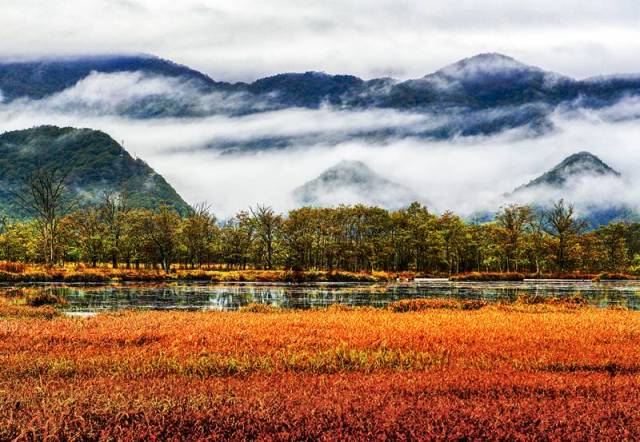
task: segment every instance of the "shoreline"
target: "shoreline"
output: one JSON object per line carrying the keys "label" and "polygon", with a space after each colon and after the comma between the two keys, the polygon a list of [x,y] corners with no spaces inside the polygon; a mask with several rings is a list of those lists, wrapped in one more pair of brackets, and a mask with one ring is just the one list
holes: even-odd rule
{"label": "shoreline", "polygon": [[594,274],[572,273],[556,274],[528,274],[509,272],[500,273],[492,272],[471,272],[452,275],[426,275],[415,272],[395,272],[375,271],[371,272],[327,271],[257,270],[239,270],[177,269],[168,273],[160,270],[149,270],[115,269],[108,267],[91,268],[71,266],[46,268],[38,265],[21,265],[14,269],[10,266],[6,266],[11,270],[3,269],[0,264],[0,283],[90,283],[145,282],[154,283],[191,281],[196,282],[211,282],[296,283],[323,283],[358,282],[362,283],[411,282],[447,281],[454,282],[510,282],[542,280],[574,280],[611,281],[637,280],[638,276],[627,274],[606,273]]}

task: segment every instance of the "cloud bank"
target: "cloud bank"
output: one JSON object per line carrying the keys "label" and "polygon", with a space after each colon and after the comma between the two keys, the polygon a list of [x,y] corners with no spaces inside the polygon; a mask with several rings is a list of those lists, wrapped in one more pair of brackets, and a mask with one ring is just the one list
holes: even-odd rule
{"label": "cloud bank", "polygon": [[[73,87],[43,100],[20,100],[0,105],[0,131],[20,129],[42,124],[95,128],[108,133],[134,155],[142,158],[166,178],[189,203],[208,201],[217,215],[224,218],[257,203],[269,204],[282,212],[296,205],[292,191],[342,160],[362,161],[382,177],[410,189],[434,211],[453,210],[464,215],[486,210],[493,211],[506,201],[504,195],[548,170],[570,154],[585,150],[593,153],[622,174],[622,181],[606,180],[581,182],[565,193],[551,191],[527,196],[526,202],[565,198],[576,203],[579,209],[591,204],[621,204],[640,209],[640,198],[634,190],[640,185],[640,150],[637,143],[640,138],[640,101],[636,98],[625,99],[614,106],[598,110],[558,110],[551,114],[552,130],[534,137],[528,127],[510,130],[494,136],[456,138],[445,141],[430,141],[413,134],[448,123],[461,116],[416,114],[385,110],[346,111],[325,107],[316,110],[290,109],[239,116],[221,115],[199,118],[134,119],[115,115],[128,102],[149,96],[166,95],[177,99],[195,94],[190,85],[178,84],[173,80],[127,73],[123,74],[93,74]],[[216,146],[232,146],[276,137],[289,140],[289,144],[278,149],[236,153],[222,152]],[[203,96],[197,106],[232,107],[242,96]],[[403,133],[402,137],[367,138],[359,135],[378,131]],[[501,116],[493,114],[482,117],[490,119]]]}

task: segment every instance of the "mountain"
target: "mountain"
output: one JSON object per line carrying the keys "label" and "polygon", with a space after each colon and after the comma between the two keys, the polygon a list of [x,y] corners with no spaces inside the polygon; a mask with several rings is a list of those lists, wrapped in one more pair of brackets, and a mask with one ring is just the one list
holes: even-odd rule
{"label": "mountain", "polygon": [[[150,55],[113,55],[48,58],[36,60],[0,60],[0,107],[18,112],[34,107],[43,112],[122,116],[132,118],[190,118],[217,115],[237,116],[293,108],[315,109],[326,106],[342,110],[388,109],[425,115],[429,122],[417,127],[339,134],[346,138],[356,136],[381,141],[393,138],[414,137],[437,139],[494,134],[509,129],[522,128],[537,136],[553,128],[552,113],[558,109],[568,110],[595,109],[613,105],[622,99],[640,95],[640,75],[617,75],[578,80],[526,64],[502,54],[486,53],[461,60],[420,78],[401,81],[390,78],[362,79],[352,75],[334,75],[322,72],[283,73],[256,80],[250,83],[217,81],[191,68]],[[282,147],[291,144],[291,140],[266,138],[262,140],[228,140],[234,151],[252,151]]]}
{"label": "mountain", "polygon": [[361,161],[342,161],[323,172],[316,178],[295,189],[293,193],[296,202],[301,205],[316,206],[332,206],[338,204],[362,204],[379,206],[387,208],[399,208],[419,199],[410,189],[381,177]]}
{"label": "mountain", "polygon": [[620,173],[610,167],[596,156],[588,152],[582,151],[571,155],[555,166],[547,172],[526,184],[516,189],[516,192],[543,186],[548,186],[554,188],[560,188],[565,187],[578,179],[592,177],[621,177]]}
{"label": "mountain", "polygon": [[615,221],[624,221],[635,222],[639,220],[638,214],[632,208],[620,203],[613,203],[610,198],[611,192],[623,191],[626,186],[620,173],[609,166],[596,156],[588,152],[583,151],[569,156],[551,169],[528,183],[517,188],[512,193],[505,196],[513,202],[530,204],[539,209],[548,209],[553,202],[561,198],[574,204],[579,216],[587,221],[592,228]]}
{"label": "mountain", "polygon": [[142,160],[132,158],[126,150],[105,133],[91,129],[61,128],[53,126],[42,126],[29,129],[0,133],[0,210],[13,217],[20,217],[24,215],[11,194],[24,186],[24,182],[37,168],[54,169],[69,171],[67,186],[71,195],[80,205],[97,202],[105,191],[116,193],[127,193],[132,207],[153,208],[163,204],[170,205],[183,214],[190,210],[187,204],[166,181]]}

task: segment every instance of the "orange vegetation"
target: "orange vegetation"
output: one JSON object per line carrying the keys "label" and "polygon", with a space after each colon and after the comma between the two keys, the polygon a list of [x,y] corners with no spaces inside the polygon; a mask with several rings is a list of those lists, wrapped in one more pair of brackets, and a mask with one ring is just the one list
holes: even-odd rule
{"label": "orange vegetation", "polygon": [[390,310],[335,308],[327,310],[293,311],[253,308],[240,312],[157,312],[105,314],[90,318],[77,318],[4,314],[0,304],[0,440],[57,439],[183,440],[306,439],[462,439],[630,439],[637,436],[640,423],[640,314],[623,310],[598,310],[590,307],[528,303],[487,306],[468,310],[433,300],[428,306]]}

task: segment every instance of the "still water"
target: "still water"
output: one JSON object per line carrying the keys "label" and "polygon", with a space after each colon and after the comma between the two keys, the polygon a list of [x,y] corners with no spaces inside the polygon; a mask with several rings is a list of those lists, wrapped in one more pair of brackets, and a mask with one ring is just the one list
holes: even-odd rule
{"label": "still water", "polygon": [[84,314],[108,310],[131,309],[176,310],[235,310],[250,303],[261,303],[286,308],[305,308],[324,307],[337,303],[346,305],[383,307],[391,301],[409,298],[441,298],[480,299],[490,301],[512,301],[522,294],[533,294],[551,297],[565,297],[580,294],[593,305],[603,307],[617,305],[640,311],[640,281],[613,281],[603,282],[581,281],[536,280],[520,282],[450,282],[446,280],[427,280],[418,282],[374,284],[348,283],[297,284],[233,283],[220,284],[202,283],[185,283],[171,284],[100,286],[72,285],[46,285],[41,287],[67,299],[68,304],[63,308],[71,314]]}

